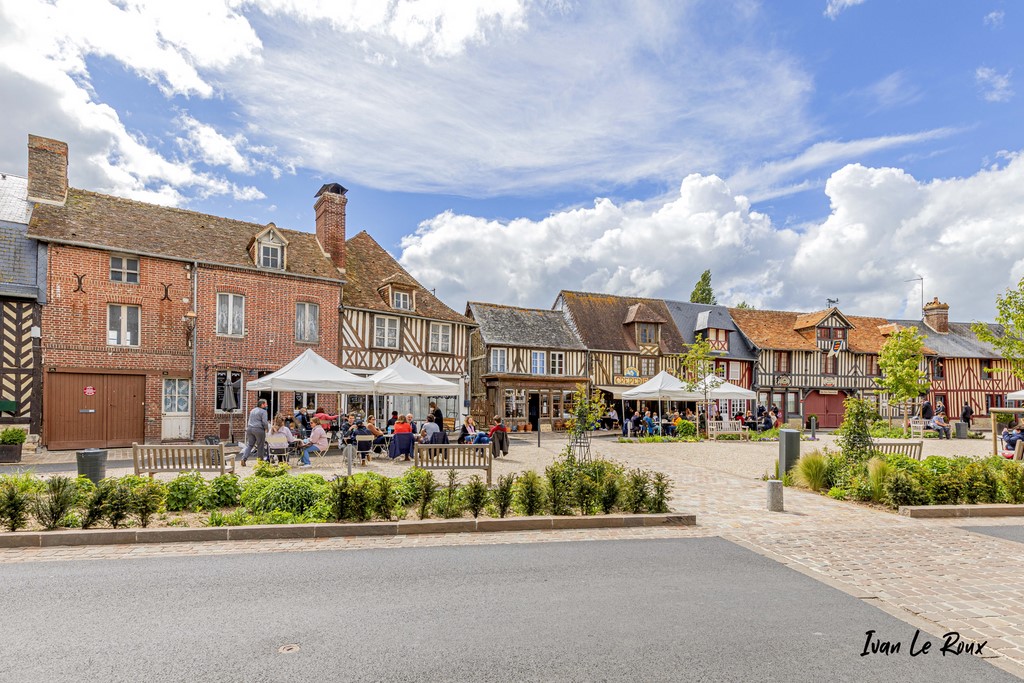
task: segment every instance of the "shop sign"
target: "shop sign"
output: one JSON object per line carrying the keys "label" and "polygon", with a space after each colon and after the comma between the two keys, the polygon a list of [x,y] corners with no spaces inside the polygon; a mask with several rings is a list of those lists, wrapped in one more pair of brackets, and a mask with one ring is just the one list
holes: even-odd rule
{"label": "shop sign", "polygon": [[85,396],[94,396],[97,392],[94,386],[89,386],[83,387],[83,392]]}
{"label": "shop sign", "polygon": [[633,376],[627,375],[613,375],[613,385],[621,385],[638,386],[642,384],[646,381],[646,378],[639,377],[634,375]]}

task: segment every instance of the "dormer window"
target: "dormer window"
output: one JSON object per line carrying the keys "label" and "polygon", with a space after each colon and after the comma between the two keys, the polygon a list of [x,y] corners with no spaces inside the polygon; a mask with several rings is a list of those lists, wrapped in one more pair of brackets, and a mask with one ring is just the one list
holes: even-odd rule
{"label": "dormer window", "polygon": [[271,269],[281,269],[283,260],[282,255],[282,249],[281,245],[266,243],[260,244],[260,267]]}
{"label": "dormer window", "polygon": [[653,344],[657,343],[657,327],[655,324],[647,323],[638,323],[638,340],[640,344]]}
{"label": "dormer window", "polygon": [[842,328],[819,327],[817,330],[817,338],[820,340],[844,340],[846,336],[845,334],[846,330]]}
{"label": "dormer window", "polygon": [[412,298],[409,292],[403,291],[392,291],[392,306],[394,309],[412,311]]}

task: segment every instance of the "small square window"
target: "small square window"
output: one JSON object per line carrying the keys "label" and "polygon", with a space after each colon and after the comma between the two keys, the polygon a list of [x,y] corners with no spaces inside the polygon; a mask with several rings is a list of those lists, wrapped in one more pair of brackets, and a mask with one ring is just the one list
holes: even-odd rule
{"label": "small square window", "polygon": [[491,350],[490,367],[490,372],[503,373],[507,372],[507,349],[503,348],[496,348]]}
{"label": "small square window", "polygon": [[440,323],[431,323],[430,328],[430,344],[429,348],[431,353],[451,353],[451,325]]}
{"label": "small square window", "polygon": [[400,291],[394,291],[392,295],[392,307],[399,310],[412,310],[411,301],[411,297],[408,292]]}
{"label": "small square window", "polygon": [[283,269],[282,248],[279,244],[261,243],[260,248],[260,266],[264,268],[273,269]]}
{"label": "small square window", "polygon": [[139,259],[125,256],[110,256],[110,280],[113,282],[119,282],[133,284],[139,284]]}
{"label": "small square window", "polygon": [[399,349],[399,319],[395,318],[380,316],[375,317],[375,325],[374,346],[380,348]]}

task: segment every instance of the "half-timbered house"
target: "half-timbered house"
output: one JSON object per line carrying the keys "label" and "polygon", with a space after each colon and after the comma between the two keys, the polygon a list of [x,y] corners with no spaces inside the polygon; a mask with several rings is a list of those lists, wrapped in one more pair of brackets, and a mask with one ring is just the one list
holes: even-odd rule
{"label": "half-timbered house", "polygon": [[26,236],[33,203],[49,201],[40,191],[40,179],[4,174],[0,176],[0,349],[0,425],[22,424],[35,434],[40,430],[42,411],[42,386],[39,343],[41,319],[41,305],[45,303],[45,250]]}
{"label": "half-timbered house", "polygon": [[888,323],[886,319],[845,315],[834,307],[823,311],[805,313],[729,308],[738,329],[758,352],[754,370],[754,387],[762,405],[778,405],[785,419],[796,418],[807,420],[813,415],[821,427],[838,428],[844,416],[844,399],[849,396],[873,396],[879,374],[878,360]]}
{"label": "half-timbered house", "polygon": [[563,290],[558,296],[553,308],[564,313],[569,324],[588,350],[588,373],[593,385],[607,393],[609,398],[619,398],[624,390],[641,384],[663,370],[676,374],[679,367],[679,355],[685,352],[685,344],[668,307],[663,300],[570,291]]}
{"label": "half-timbered house", "polygon": [[[934,406],[943,405],[951,422],[957,420],[965,403],[971,407],[975,417],[987,417],[991,407],[1005,407],[1005,394],[1024,389],[1024,384],[1009,371],[1010,365],[993,346],[977,338],[969,323],[949,321],[949,306],[936,298],[923,307],[923,321],[893,320],[894,325],[913,328],[925,338],[925,344],[929,352],[925,361],[931,386],[928,397]],[[996,335],[1003,333],[999,325],[989,324]]]}
{"label": "half-timbered house", "polygon": [[[368,375],[384,368],[401,356],[427,372],[459,385],[459,394],[454,396],[414,397],[385,397],[383,408],[388,413],[394,410],[413,413],[418,419],[425,415],[428,400],[437,403],[452,427],[467,413],[465,403],[468,398],[468,362],[470,319],[452,310],[414,278],[382,247],[367,232],[363,231],[344,242],[347,253],[346,281],[342,299],[343,308],[338,351],[338,365],[356,374]],[[346,409],[358,412],[366,410],[365,396],[346,396]]]}
{"label": "half-timbered house", "polygon": [[531,429],[545,431],[563,429],[569,414],[572,394],[580,384],[588,384],[586,348],[560,311],[521,308],[487,303],[469,302],[466,313],[479,326],[470,333],[470,367],[472,395],[472,414],[482,427],[495,416],[500,416],[511,426],[521,430],[529,424]]}

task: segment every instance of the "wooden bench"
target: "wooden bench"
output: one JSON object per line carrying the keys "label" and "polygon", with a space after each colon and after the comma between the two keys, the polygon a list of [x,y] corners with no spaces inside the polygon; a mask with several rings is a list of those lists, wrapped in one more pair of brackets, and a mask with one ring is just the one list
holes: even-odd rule
{"label": "wooden bench", "polygon": [[928,421],[921,418],[911,418],[909,421],[910,438],[917,438],[924,439],[924,432],[928,430]]}
{"label": "wooden bench", "polygon": [[745,426],[743,422],[732,420],[709,420],[709,426],[710,438],[715,441],[719,436],[729,434],[739,435],[742,440],[749,440],[750,436],[749,429]]}
{"label": "wooden bench", "polygon": [[208,445],[141,445],[133,442],[133,457],[135,474],[148,473],[151,478],[158,472],[207,471],[205,472],[233,473],[235,468],[235,453],[227,451],[224,444]]}
{"label": "wooden bench", "polygon": [[1005,458],[1019,461],[1024,459],[1024,441],[1018,441],[1013,452],[1012,453],[1004,448],[1001,453]]}
{"label": "wooden bench", "polygon": [[487,471],[487,485],[491,486],[492,476],[492,453],[490,444],[422,444],[416,443],[414,450],[414,466],[424,469],[433,470],[464,469],[481,469]]}
{"label": "wooden bench", "polygon": [[885,442],[873,441],[871,446],[872,450],[884,454],[896,454],[903,455],[917,460],[921,460],[922,456],[923,441],[913,441],[906,440],[902,441],[897,441]]}

